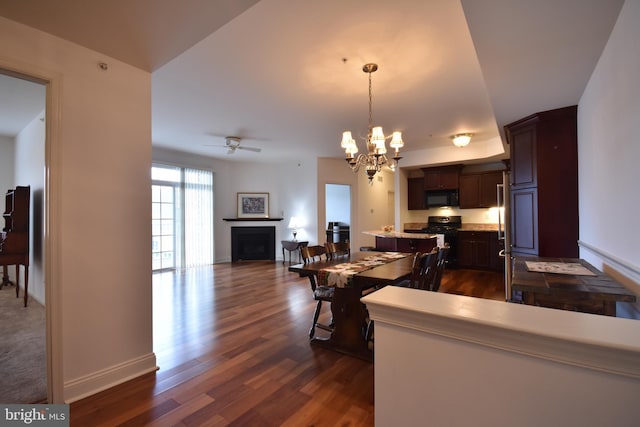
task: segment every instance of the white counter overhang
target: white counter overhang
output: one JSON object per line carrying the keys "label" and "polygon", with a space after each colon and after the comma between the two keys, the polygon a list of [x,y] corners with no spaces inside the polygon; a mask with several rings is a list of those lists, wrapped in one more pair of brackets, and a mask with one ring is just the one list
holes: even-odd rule
{"label": "white counter overhang", "polygon": [[363,298],[373,321],[446,337],[507,351],[562,363],[640,379],[640,322],[636,320],[617,318],[516,304],[470,297],[388,286]]}

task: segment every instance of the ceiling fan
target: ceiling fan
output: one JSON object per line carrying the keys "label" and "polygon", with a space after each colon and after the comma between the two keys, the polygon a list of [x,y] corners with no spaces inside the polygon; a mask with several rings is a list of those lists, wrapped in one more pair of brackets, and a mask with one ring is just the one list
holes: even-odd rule
{"label": "ceiling fan", "polygon": [[261,152],[261,148],[245,146],[241,145],[242,138],[235,136],[225,136],[225,145],[207,145],[209,146],[220,147],[224,147],[228,149],[227,154],[231,154],[235,153],[236,149],[251,151],[256,152]]}

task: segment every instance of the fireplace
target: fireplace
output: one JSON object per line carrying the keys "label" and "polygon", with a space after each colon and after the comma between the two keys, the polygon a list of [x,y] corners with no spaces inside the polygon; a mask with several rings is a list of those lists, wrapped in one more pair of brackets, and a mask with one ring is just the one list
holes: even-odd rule
{"label": "fireplace", "polygon": [[244,260],[275,260],[275,227],[270,226],[264,227],[231,227],[232,262]]}

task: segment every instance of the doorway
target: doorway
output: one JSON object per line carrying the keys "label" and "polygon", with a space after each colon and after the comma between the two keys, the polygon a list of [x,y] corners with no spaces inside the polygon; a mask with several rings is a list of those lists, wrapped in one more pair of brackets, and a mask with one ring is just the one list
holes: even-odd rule
{"label": "doorway", "polygon": [[[350,231],[351,223],[351,186],[342,184],[325,184],[325,218],[328,223],[327,228],[327,241],[333,242],[346,240],[351,241]],[[328,227],[331,223],[331,229]]]}
{"label": "doorway", "polygon": [[[1,339],[6,343],[16,324],[20,325],[20,336],[14,337],[11,345],[6,346],[9,352],[0,367],[0,373],[3,377],[3,397],[11,400],[0,400],[15,403],[38,403],[51,402],[52,396],[50,389],[50,338],[48,323],[51,311],[48,298],[50,290],[45,286],[46,254],[46,193],[47,184],[44,172],[47,168],[47,110],[48,82],[22,73],[0,68],[0,192],[4,194],[8,190],[17,186],[30,186],[31,200],[29,212],[30,225],[29,258],[29,297],[26,309],[16,298],[14,286],[0,290],[4,297],[12,293],[14,298],[6,299],[7,309],[1,314],[6,317],[14,315],[13,328],[5,328]],[[15,268],[9,267],[10,279],[20,287],[20,296],[24,296],[25,275],[21,267],[20,282],[16,283]],[[10,368],[15,360],[19,369]],[[24,360],[30,360],[26,366]]]}

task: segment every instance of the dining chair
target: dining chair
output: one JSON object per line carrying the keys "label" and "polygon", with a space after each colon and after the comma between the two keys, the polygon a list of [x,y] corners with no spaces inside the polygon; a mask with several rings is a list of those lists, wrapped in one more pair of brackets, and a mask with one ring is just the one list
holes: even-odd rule
{"label": "dining chair", "polygon": [[409,279],[395,284],[395,286],[405,287],[423,290],[431,290],[430,287],[436,275],[436,268],[439,250],[436,246],[431,252],[418,252],[414,254],[414,256],[411,275]]}
{"label": "dining chair", "polygon": [[[412,264],[412,271],[409,279],[393,284],[395,286],[411,288],[423,290],[429,290],[429,286],[436,274],[436,263],[438,258],[439,248],[435,247],[431,252],[415,252]],[[365,336],[368,343],[373,344],[374,338],[374,321],[369,319],[367,322]]]}
{"label": "dining chair", "polygon": [[434,292],[438,292],[441,283],[443,272],[445,268],[446,264],[446,258],[450,249],[448,242],[444,247],[439,250],[436,263],[435,274],[432,282],[428,289]]}
{"label": "dining chair", "polygon": [[344,256],[347,257],[350,255],[350,244],[347,240],[346,242],[328,242],[326,243],[328,255],[329,259],[333,259]]}
{"label": "dining chair", "polygon": [[[332,303],[334,292],[334,288],[317,284],[315,275],[310,275],[308,276],[314,299],[317,302],[313,317],[312,327],[309,332],[309,337],[312,338],[315,336],[315,327],[331,332],[333,331],[333,318],[330,325],[326,325],[318,322],[323,302]],[[325,246],[317,245],[300,247],[301,257],[302,257],[304,264],[322,260],[323,258],[328,259],[327,252]]]}

